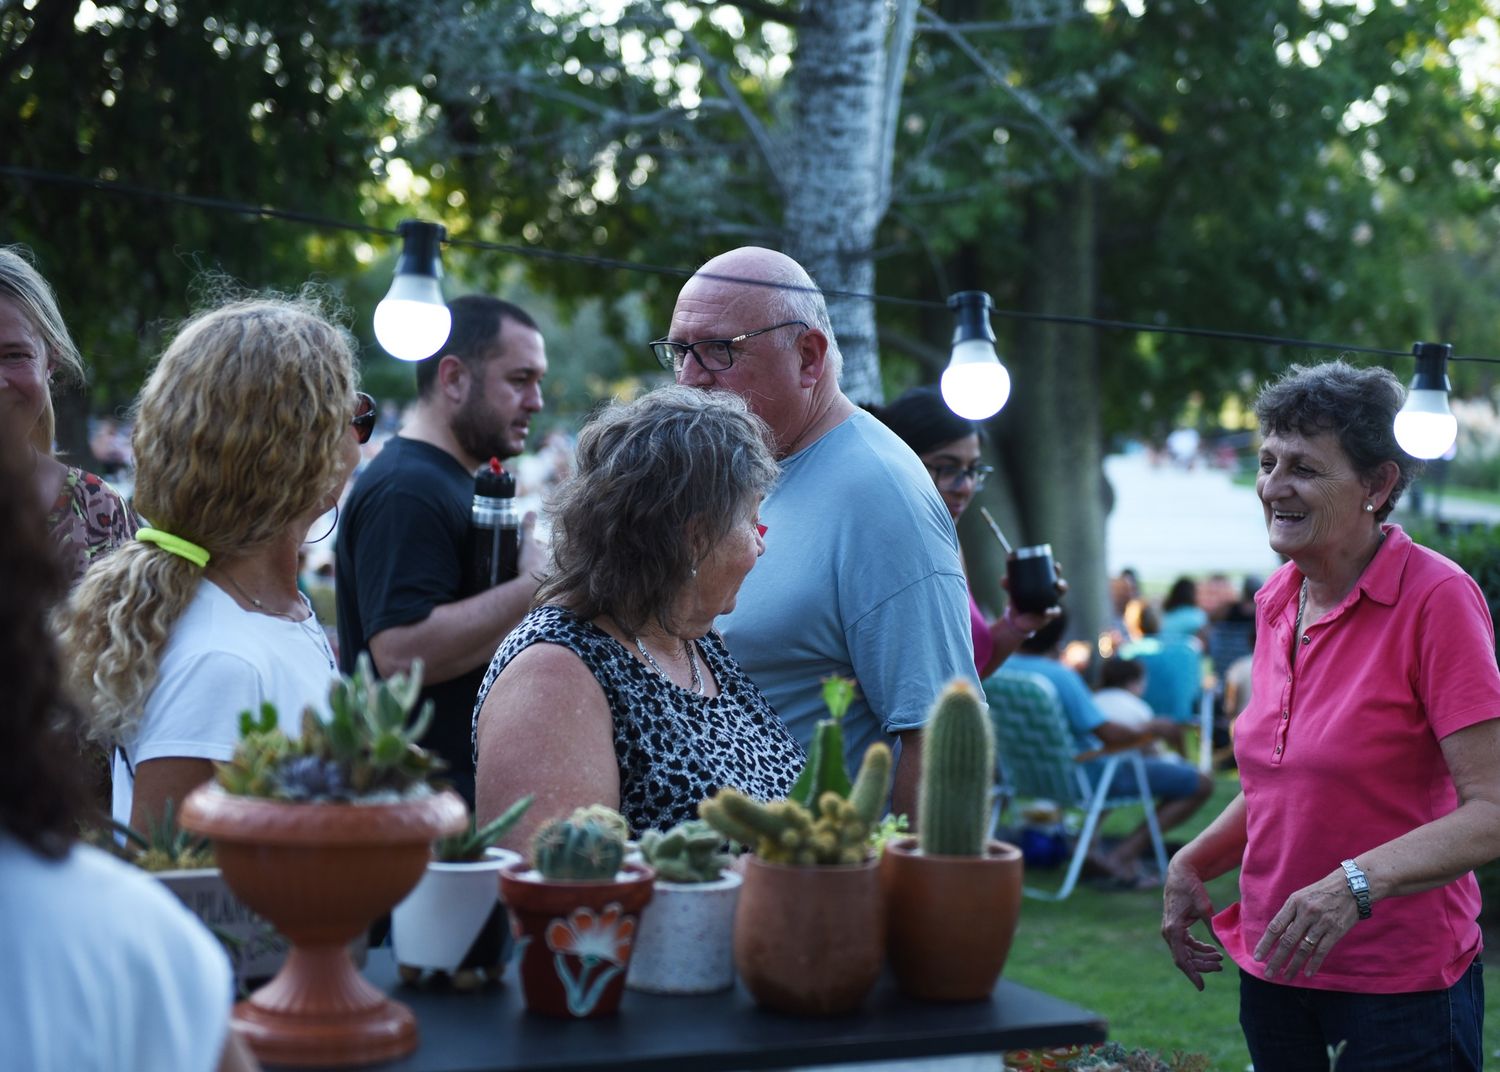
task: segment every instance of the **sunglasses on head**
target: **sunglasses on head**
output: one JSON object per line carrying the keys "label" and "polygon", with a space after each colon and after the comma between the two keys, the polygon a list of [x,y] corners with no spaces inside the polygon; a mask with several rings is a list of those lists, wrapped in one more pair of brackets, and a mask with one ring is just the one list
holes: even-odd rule
{"label": "sunglasses on head", "polygon": [[356,408],[351,424],[355,431],[357,440],[361,444],[366,444],[370,439],[375,426],[377,415],[376,403],[372,396],[363,392],[356,392]]}

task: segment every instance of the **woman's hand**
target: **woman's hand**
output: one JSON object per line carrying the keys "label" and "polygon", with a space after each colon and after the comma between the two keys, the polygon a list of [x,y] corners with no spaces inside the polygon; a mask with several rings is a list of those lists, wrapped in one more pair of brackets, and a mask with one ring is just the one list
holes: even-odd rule
{"label": "woman's hand", "polygon": [[1265,978],[1274,979],[1279,973],[1283,979],[1291,979],[1301,970],[1305,976],[1312,976],[1322,964],[1327,954],[1358,920],[1357,905],[1349,890],[1341,868],[1329,876],[1292,894],[1271,921],[1253,953],[1253,960],[1265,963]]}
{"label": "woman's hand", "polygon": [[1200,992],[1204,989],[1203,973],[1222,971],[1222,954],[1217,947],[1201,940],[1191,933],[1191,926],[1200,921],[1207,923],[1215,912],[1203,881],[1195,870],[1175,858],[1168,868],[1163,893],[1163,919],[1161,933],[1171,952],[1174,962],[1179,969]]}

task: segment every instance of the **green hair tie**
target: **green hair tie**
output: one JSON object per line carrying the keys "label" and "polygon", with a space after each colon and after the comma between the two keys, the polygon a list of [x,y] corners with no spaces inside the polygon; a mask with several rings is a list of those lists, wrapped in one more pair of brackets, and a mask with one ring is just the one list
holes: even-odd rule
{"label": "green hair tie", "polygon": [[211,556],[207,549],[172,534],[153,528],[146,527],[138,530],[135,538],[143,542],[151,543],[170,553],[186,559],[201,568],[206,566]]}

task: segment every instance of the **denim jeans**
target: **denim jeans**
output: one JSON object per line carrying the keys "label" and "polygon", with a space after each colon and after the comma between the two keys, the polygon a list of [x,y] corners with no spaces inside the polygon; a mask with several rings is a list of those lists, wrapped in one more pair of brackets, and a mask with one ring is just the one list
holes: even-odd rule
{"label": "denim jeans", "polygon": [[1348,1040],[1337,1067],[1341,1072],[1476,1072],[1483,1068],[1482,1038],[1483,1000],[1482,967],[1478,959],[1449,989],[1396,994],[1370,994],[1308,989],[1270,982],[1242,970],[1240,1020],[1256,1072],[1328,1072],[1327,1048]]}

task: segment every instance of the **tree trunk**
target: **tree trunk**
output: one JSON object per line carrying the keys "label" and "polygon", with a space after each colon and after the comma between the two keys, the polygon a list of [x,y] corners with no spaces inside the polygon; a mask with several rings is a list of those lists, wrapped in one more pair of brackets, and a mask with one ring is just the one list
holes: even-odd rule
{"label": "tree trunk", "polygon": [[[1016,333],[1016,352],[1003,357],[1013,374],[1014,392],[999,421],[1002,441],[999,460],[1007,470],[1025,524],[1022,536],[1028,543],[1050,543],[1071,587],[1066,602],[1070,620],[1069,635],[1092,641],[1108,623],[1104,497],[1096,337],[1092,328],[1026,321]],[[1025,308],[1042,314],[1091,315],[1094,295],[1095,189],[1088,176],[1078,176],[1033,194],[1027,206]]]}
{"label": "tree trunk", "polygon": [[[794,124],[781,146],[785,159],[784,251],[804,265],[825,291],[874,292],[875,272],[872,255],[876,230],[881,215],[879,162],[885,96],[887,3],[883,0],[820,0],[803,8],[791,78]],[[831,296],[827,302],[844,361],[841,383],[847,396],[858,402],[882,400],[874,306],[868,301]]]}

